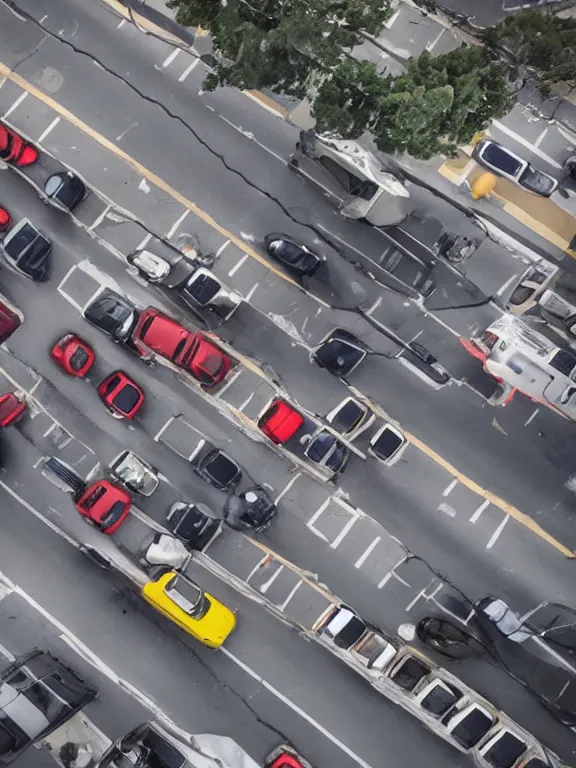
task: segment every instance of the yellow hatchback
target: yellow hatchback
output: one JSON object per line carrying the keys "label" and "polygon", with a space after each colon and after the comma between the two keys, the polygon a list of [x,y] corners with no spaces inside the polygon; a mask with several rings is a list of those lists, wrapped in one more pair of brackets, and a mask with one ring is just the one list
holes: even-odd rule
{"label": "yellow hatchback", "polygon": [[207,646],[213,648],[221,646],[235,627],[236,621],[234,613],[211,595],[205,592],[194,583],[173,570],[160,576],[157,580],[146,583],[142,589],[142,597],[157,610],[176,624],[182,629]]}

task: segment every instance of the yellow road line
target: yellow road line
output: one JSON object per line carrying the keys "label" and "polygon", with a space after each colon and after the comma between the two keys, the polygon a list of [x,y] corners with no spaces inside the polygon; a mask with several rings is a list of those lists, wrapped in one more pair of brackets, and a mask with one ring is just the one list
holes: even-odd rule
{"label": "yellow road line", "polygon": [[[87,135],[121,159],[150,182],[170,196],[227,239],[235,244],[262,265],[287,282],[301,289],[298,284],[268,262],[259,254],[242,240],[215,221],[211,216],[117,146],[93,129],[56,101],[0,62],[0,76],[10,80],[38,99]],[[504,511],[558,551],[567,557],[575,557],[573,552],[550,535],[530,517],[491,492],[481,487],[461,473],[432,449],[415,436],[407,433],[407,438],[419,449],[470,489]],[[358,392],[359,397],[370,404],[374,411],[393,421],[380,406],[374,403],[362,393]],[[329,308],[329,304],[316,300]]]}

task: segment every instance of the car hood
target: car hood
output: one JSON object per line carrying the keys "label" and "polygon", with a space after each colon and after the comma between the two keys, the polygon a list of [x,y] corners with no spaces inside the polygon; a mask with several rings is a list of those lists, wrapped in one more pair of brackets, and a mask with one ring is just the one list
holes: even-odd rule
{"label": "car hood", "polygon": [[0,710],[22,730],[31,739],[35,739],[50,725],[50,721],[46,717],[33,703],[28,700],[24,694],[19,692],[9,684],[5,683],[0,685]]}
{"label": "car hood", "polygon": [[190,332],[170,319],[161,317],[155,317],[142,340],[150,349],[171,357],[175,354],[177,348],[180,342],[190,336]]}

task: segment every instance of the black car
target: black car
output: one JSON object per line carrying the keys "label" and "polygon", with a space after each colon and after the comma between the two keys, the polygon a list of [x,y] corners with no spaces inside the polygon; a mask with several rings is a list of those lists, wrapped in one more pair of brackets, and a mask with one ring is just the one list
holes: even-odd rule
{"label": "black car", "polygon": [[2,249],[9,265],[25,276],[37,282],[46,282],[50,276],[52,243],[27,219],[23,219],[8,232],[1,243]]}
{"label": "black car", "polygon": [[44,193],[47,201],[59,208],[69,211],[73,210],[84,200],[87,195],[87,190],[85,185],[82,180],[69,171],[51,175],[47,180],[44,187]]}
{"label": "black car", "polygon": [[167,526],[170,532],[184,543],[188,549],[202,550],[216,534],[221,527],[221,521],[210,508],[201,503],[191,503],[179,502],[172,505],[167,516]]}
{"label": "black car", "polygon": [[88,321],[108,335],[115,341],[130,344],[131,335],[138,321],[138,313],[135,307],[126,299],[110,290],[106,290],[102,293],[89,305],[84,309],[84,316]]}
{"label": "black car", "polygon": [[237,486],[242,476],[242,472],[238,464],[221,449],[215,448],[206,453],[198,462],[192,464],[195,471],[205,480],[213,486],[223,491],[231,491]]}
{"label": "black car", "polygon": [[406,348],[401,353],[410,363],[427,376],[437,385],[442,386],[448,383],[452,378],[448,371],[441,365],[436,357],[428,351],[428,349],[418,342],[413,341],[408,343]]}
{"label": "black car", "polygon": [[285,234],[279,233],[271,233],[265,237],[265,246],[269,254],[290,270],[301,275],[312,275],[317,269],[323,259],[311,250],[302,242]]}
{"label": "black car", "polygon": [[368,353],[367,347],[356,337],[347,331],[340,329],[336,329],[313,351],[311,359],[334,375],[339,376],[349,375],[364,359]]}
{"label": "black car", "polygon": [[250,530],[261,531],[268,527],[277,512],[277,508],[266,490],[261,486],[254,486],[239,494],[231,496],[227,501],[225,512],[225,521],[232,528],[236,530]]}
{"label": "black car", "polygon": [[305,450],[305,455],[313,462],[328,469],[335,474],[343,471],[345,468],[350,456],[349,449],[333,435],[326,430],[320,430],[316,435],[312,436]]}
{"label": "black car", "polygon": [[431,275],[435,265],[432,263],[428,265],[423,262],[414,255],[400,249],[393,245],[380,259],[380,266],[406,286],[415,290],[425,298],[429,298],[436,289],[437,285]]}
{"label": "black car", "polygon": [[27,748],[59,727],[85,706],[96,698],[97,692],[93,689],[72,670],[51,654],[40,650],[35,650],[13,662],[0,676],[0,763],[11,763]]}

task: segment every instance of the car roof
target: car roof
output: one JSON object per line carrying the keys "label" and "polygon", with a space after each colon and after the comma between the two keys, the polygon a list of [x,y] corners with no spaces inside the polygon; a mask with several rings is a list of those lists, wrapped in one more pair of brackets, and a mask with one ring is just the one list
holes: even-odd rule
{"label": "car roof", "polygon": [[180,341],[191,334],[190,331],[171,318],[153,309],[147,316],[148,309],[142,315],[142,323],[152,315],[152,320],[144,335],[139,336],[145,344],[168,351],[167,346],[172,346],[172,353]]}
{"label": "car roof", "polygon": [[290,439],[303,425],[305,421],[301,414],[294,408],[280,398],[276,398],[270,405],[259,422],[260,429],[269,437],[281,443],[283,443]]}
{"label": "car roof", "polygon": [[6,303],[0,300],[0,344],[14,331],[21,325],[21,319]]}

